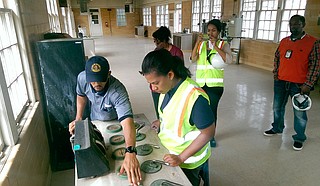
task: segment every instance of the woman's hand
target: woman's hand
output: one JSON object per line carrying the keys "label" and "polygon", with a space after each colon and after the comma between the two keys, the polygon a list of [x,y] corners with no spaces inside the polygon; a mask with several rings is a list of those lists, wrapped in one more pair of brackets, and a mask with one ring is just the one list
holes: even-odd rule
{"label": "woman's hand", "polygon": [[151,125],[151,129],[156,131],[158,134],[160,131],[160,123],[159,119],[154,121],[153,121]]}
{"label": "woman's hand", "polygon": [[183,161],[180,157],[179,155],[169,154],[165,154],[163,160],[165,161],[163,162],[169,163],[169,165],[173,167],[178,166],[182,163],[183,163]]}

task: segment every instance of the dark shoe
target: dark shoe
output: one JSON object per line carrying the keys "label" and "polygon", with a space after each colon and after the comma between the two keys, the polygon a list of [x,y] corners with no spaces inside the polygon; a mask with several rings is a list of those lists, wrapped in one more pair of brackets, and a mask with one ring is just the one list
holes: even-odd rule
{"label": "dark shoe", "polygon": [[301,151],[303,147],[303,143],[295,141],[293,145],[293,149],[297,151]]}
{"label": "dark shoe", "polygon": [[281,135],[281,133],[277,133],[275,132],[271,129],[266,131],[265,130],[264,135],[270,137],[277,134],[277,135]]}
{"label": "dark shoe", "polygon": [[214,148],[214,146],[215,148],[217,144],[214,138],[210,141],[210,146]]}

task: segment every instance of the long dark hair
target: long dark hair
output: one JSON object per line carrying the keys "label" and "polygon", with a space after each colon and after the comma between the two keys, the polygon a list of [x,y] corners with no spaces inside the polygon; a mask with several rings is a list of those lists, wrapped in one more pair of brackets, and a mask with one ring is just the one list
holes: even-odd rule
{"label": "long dark hair", "polygon": [[180,58],[176,56],[172,56],[170,52],[165,49],[159,49],[161,50],[157,50],[149,52],[145,57],[141,66],[142,70],[140,73],[143,75],[153,73],[151,72],[155,72],[160,76],[166,76],[171,69],[178,78],[182,78],[184,79],[191,76],[190,70],[185,67],[183,62]]}

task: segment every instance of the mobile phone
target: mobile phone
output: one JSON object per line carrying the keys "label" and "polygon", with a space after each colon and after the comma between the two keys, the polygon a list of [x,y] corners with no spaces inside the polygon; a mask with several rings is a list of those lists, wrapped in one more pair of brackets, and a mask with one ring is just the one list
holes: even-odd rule
{"label": "mobile phone", "polygon": [[209,39],[209,38],[208,34],[203,34],[203,41],[208,41]]}

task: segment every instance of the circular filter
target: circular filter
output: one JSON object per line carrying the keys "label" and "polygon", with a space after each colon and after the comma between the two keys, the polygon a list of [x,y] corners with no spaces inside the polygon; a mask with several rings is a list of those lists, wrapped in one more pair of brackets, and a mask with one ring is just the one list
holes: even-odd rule
{"label": "circular filter", "polygon": [[142,133],[137,133],[136,136],[136,141],[141,141],[146,138],[146,134]]}
{"label": "circular filter", "polygon": [[116,149],[112,152],[112,158],[115,160],[123,160],[125,156],[125,148],[123,147]]}
{"label": "circular filter", "polygon": [[144,156],[151,154],[152,150],[153,152],[153,148],[152,146],[148,144],[143,144],[145,145],[140,145],[136,147],[137,151],[137,155]]}
{"label": "circular filter", "polygon": [[119,145],[124,143],[125,141],[125,139],[123,135],[115,135],[109,138],[109,140],[110,144],[115,145]]}
{"label": "circular filter", "polygon": [[141,165],[141,170],[146,173],[150,173],[148,174],[159,172],[157,171],[161,170],[162,166],[159,162],[155,162],[151,160],[148,160],[144,162]]}
{"label": "circular filter", "polygon": [[135,123],[135,129],[139,128],[140,126],[140,124],[135,122],[134,125]]}
{"label": "circular filter", "polygon": [[149,185],[152,186],[175,186],[179,184],[177,183],[176,183],[169,181],[165,179],[158,179],[154,181]]}
{"label": "circular filter", "polygon": [[106,128],[107,132],[111,133],[115,133],[121,131],[122,130],[122,126],[119,124],[111,124],[113,125],[108,125]]}
{"label": "circular filter", "polygon": [[117,169],[117,174],[119,178],[124,179],[128,179],[126,172],[122,173],[124,174],[119,174],[121,167],[120,165]]}

